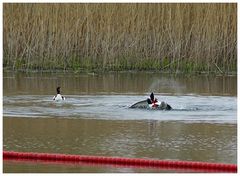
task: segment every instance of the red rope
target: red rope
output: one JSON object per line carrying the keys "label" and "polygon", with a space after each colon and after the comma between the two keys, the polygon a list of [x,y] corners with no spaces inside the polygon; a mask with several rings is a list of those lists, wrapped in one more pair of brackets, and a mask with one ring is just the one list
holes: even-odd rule
{"label": "red rope", "polygon": [[28,160],[38,160],[56,162],[62,161],[71,163],[85,162],[99,164],[109,164],[129,166],[150,167],[158,168],[179,169],[192,170],[196,170],[204,172],[208,171],[209,172],[227,172],[236,173],[237,171],[237,165],[235,164],[212,163],[206,162],[202,162],[180,161],[169,161],[165,160],[143,159],[132,158],[112,157],[95,156],[79,155],[73,155],[59,154],[39,153],[25,152],[3,151],[3,159],[14,159],[19,160],[17,159]]}

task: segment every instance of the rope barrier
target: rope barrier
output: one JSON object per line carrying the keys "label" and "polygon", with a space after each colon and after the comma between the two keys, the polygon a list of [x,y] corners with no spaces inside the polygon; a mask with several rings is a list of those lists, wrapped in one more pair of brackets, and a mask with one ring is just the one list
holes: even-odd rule
{"label": "rope barrier", "polygon": [[12,159],[10,160],[31,160],[56,162],[73,163],[86,163],[103,164],[107,164],[123,166],[145,167],[145,168],[149,167],[156,168],[165,168],[175,170],[188,170],[206,172],[222,172],[237,173],[237,165],[235,164],[214,163],[204,162],[179,161],[158,160],[154,159],[139,159],[135,158],[113,157],[96,156],[78,155],[55,154],[45,153],[22,152],[7,151],[3,151],[3,159],[6,160]]}

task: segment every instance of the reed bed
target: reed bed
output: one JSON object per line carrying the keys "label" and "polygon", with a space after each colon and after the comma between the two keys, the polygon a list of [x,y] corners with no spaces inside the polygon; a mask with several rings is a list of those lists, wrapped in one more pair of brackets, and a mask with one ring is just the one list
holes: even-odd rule
{"label": "reed bed", "polygon": [[35,3],[3,3],[3,64],[5,68],[19,69],[56,70],[56,69],[73,70],[77,71],[82,70],[153,70],[175,72],[216,72],[227,73],[237,70],[237,3],[160,3],[128,3],[124,4],[118,3],[89,3],[68,4],[54,3],[39,4]]}

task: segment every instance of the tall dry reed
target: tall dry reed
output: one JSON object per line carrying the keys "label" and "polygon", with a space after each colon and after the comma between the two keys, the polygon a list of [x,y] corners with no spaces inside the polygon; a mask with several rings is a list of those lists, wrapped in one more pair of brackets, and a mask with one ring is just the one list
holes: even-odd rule
{"label": "tall dry reed", "polygon": [[209,72],[214,71],[225,72],[236,71],[237,67],[237,3],[209,3],[205,4],[189,3],[174,4],[158,3],[153,3],[145,4],[141,3],[121,4],[87,4],[83,3],[77,4],[50,4],[3,3],[3,37],[4,55],[3,59],[4,67],[30,69],[102,69],[121,70],[130,69],[151,70],[186,71],[190,72],[195,71],[205,71]]}

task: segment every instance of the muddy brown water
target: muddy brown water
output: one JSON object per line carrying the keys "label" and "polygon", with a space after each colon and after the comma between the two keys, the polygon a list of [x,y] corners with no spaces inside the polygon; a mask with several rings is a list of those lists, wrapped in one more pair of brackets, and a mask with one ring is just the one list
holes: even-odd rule
{"label": "muddy brown water", "polygon": [[[127,157],[172,160],[200,161],[228,163],[237,163],[237,76],[191,76],[141,72],[137,73],[130,72],[122,73],[93,74],[53,73],[24,73],[4,72],[3,77],[3,150],[9,150],[27,152],[41,152],[74,154]],[[146,169],[146,168],[85,165],[70,165],[33,162],[3,161],[3,171],[7,173],[30,172],[40,173],[53,172],[69,172],[82,173],[109,172],[113,173],[118,172],[183,172],[175,170]],[[173,107],[173,111],[157,111],[129,108],[133,103],[145,99],[153,90],[160,101],[165,101]],[[66,98],[65,102],[56,103],[52,101],[57,85],[61,85],[62,93]]]}

